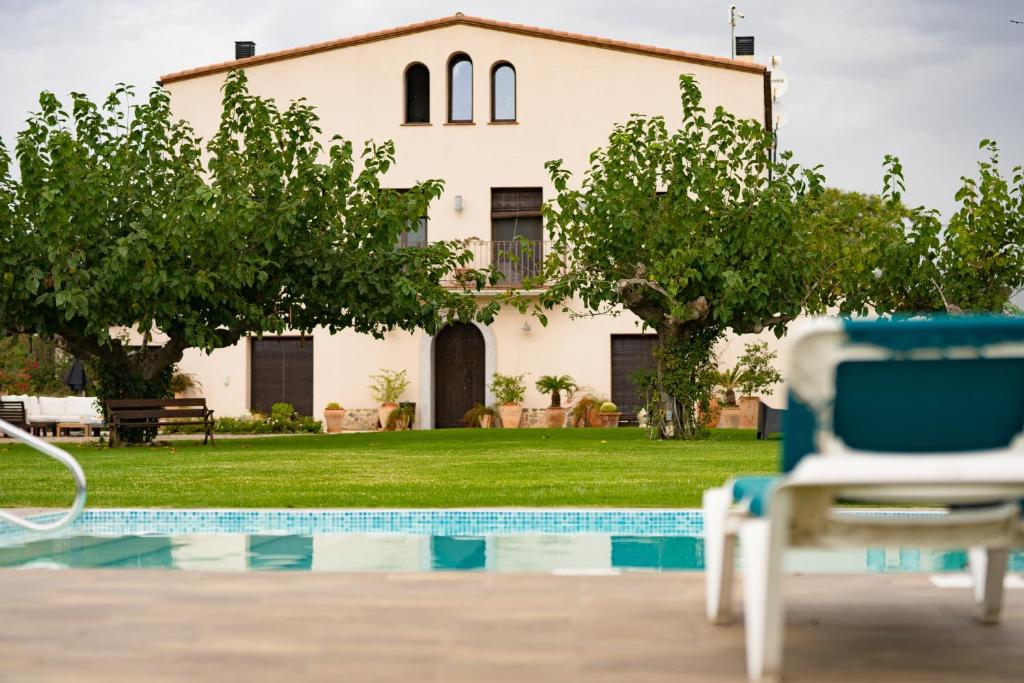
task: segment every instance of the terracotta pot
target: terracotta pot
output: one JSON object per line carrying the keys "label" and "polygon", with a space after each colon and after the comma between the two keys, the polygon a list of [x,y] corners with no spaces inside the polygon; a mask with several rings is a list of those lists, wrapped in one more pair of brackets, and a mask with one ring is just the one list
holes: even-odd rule
{"label": "terracotta pot", "polygon": [[346,413],[346,409],[324,409],[324,422],[327,433],[340,433],[343,429],[343,424]]}
{"label": "terracotta pot", "polygon": [[399,407],[397,403],[389,403],[381,405],[378,409],[378,415],[380,426],[382,430],[387,428],[388,419],[392,412]]}
{"label": "terracotta pot", "polygon": [[503,428],[518,428],[522,417],[523,410],[519,404],[511,403],[501,405],[499,409]]}
{"label": "terracotta pot", "polygon": [[609,428],[618,427],[620,416],[621,418],[621,412],[617,412],[611,413],[606,412],[601,414],[604,420],[604,427]]}
{"label": "terracotta pot", "polygon": [[600,404],[596,404],[587,410],[586,419],[587,426],[592,427],[604,427],[604,419],[602,414],[600,411]]}
{"label": "terracotta pot", "polygon": [[489,414],[484,414],[479,417],[479,424],[481,428],[488,429],[492,427],[493,421],[493,416]]}
{"label": "terracotta pot", "polygon": [[759,397],[749,396],[740,397],[739,403],[741,413],[740,428],[745,429],[756,429],[757,425],[758,409],[760,401]]}
{"label": "terracotta pot", "polygon": [[564,408],[551,406],[547,408],[547,428],[560,428],[564,426],[565,422],[565,416],[566,412]]}
{"label": "terracotta pot", "polygon": [[713,428],[717,427],[721,416],[721,406],[716,398],[712,398],[709,402],[707,417],[708,418],[707,425],[709,428]]}
{"label": "terracotta pot", "polygon": [[741,409],[738,407],[723,407],[720,412],[720,416],[717,424],[717,428],[732,429],[740,428],[741,416]]}

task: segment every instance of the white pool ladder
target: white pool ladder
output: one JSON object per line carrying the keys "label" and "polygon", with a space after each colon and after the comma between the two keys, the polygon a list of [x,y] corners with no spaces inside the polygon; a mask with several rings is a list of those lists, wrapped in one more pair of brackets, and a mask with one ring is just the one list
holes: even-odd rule
{"label": "white pool ladder", "polygon": [[0,419],[0,431],[26,444],[32,448],[62,463],[71,473],[75,482],[75,498],[70,510],[61,518],[53,522],[39,523],[0,509],[0,519],[29,530],[41,532],[53,531],[66,526],[75,520],[84,507],[86,499],[86,482],[84,472],[76,459],[62,449]]}

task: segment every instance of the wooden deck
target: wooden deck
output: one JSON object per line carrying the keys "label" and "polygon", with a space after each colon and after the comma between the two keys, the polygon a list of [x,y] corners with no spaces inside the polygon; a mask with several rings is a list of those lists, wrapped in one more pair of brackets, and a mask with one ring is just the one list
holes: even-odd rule
{"label": "wooden deck", "polygon": [[[712,627],[703,620],[703,577],[699,574],[636,574],[617,576],[563,576],[507,574],[226,574],[153,570],[0,570],[0,681],[217,681],[308,681],[483,682],[744,681],[743,626]],[[1020,681],[1024,670],[1024,590],[1009,590],[1005,622],[996,628],[976,625],[967,588],[935,588],[926,575],[788,577],[787,681]]]}

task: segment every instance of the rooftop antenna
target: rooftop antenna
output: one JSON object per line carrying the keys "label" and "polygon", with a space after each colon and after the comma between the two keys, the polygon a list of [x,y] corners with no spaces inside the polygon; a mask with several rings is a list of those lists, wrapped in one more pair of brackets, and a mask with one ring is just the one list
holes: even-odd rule
{"label": "rooftop antenna", "polygon": [[737,9],[736,5],[730,5],[729,14],[729,21],[731,32],[730,44],[731,48],[731,58],[735,60],[735,29],[739,20],[745,19],[745,15]]}

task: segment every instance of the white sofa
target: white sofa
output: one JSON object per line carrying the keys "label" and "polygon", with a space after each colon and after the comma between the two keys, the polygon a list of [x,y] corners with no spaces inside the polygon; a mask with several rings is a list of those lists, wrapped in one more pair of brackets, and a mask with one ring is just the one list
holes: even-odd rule
{"label": "white sofa", "polygon": [[26,419],[32,430],[42,430],[52,426],[55,432],[57,423],[77,423],[85,425],[88,432],[105,424],[98,406],[96,397],[81,397],[77,396],[57,397],[18,395],[2,396],[2,401],[21,401],[25,407]]}

